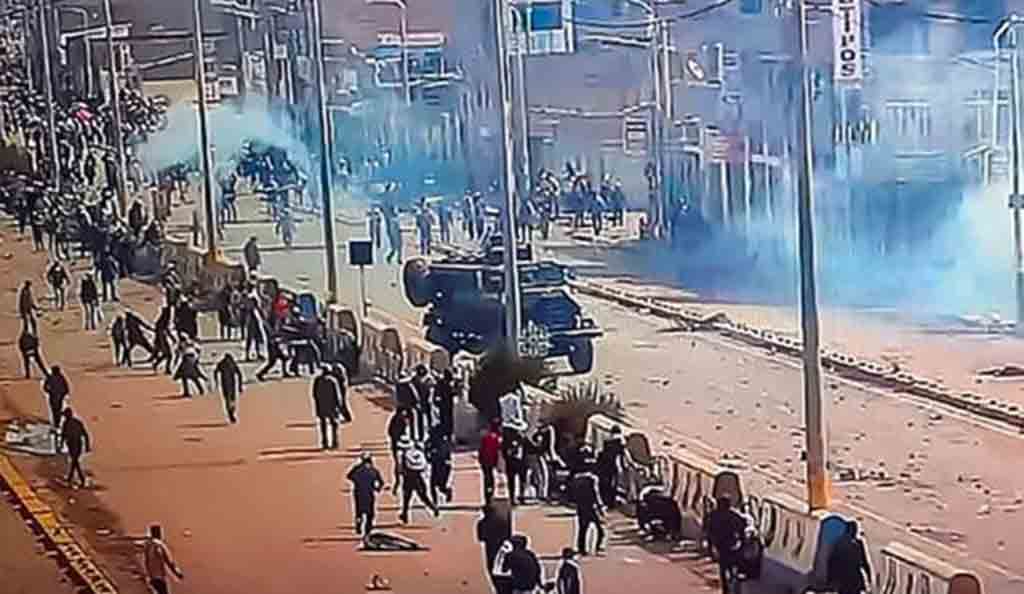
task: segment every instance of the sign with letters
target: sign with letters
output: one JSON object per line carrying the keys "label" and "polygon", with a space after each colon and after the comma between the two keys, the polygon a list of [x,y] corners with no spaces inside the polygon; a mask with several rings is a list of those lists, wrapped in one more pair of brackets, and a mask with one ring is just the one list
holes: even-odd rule
{"label": "sign with letters", "polygon": [[853,83],[862,81],[863,77],[862,1],[863,0],[833,0],[832,10],[833,14],[834,66],[834,82]]}

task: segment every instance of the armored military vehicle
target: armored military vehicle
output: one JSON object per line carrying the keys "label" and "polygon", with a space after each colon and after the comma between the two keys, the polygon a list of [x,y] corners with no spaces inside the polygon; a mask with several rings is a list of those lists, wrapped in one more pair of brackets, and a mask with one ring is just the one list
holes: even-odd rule
{"label": "armored military vehicle", "polygon": [[[477,355],[504,339],[504,273],[500,246],[493,245],[482,253],[462,253],[431,261],[418,257],[406,263],[403,273],[405,295],[414,306],[427,308],[423,318],[426,339],[454,353],[464,350]],[[533,261],[528,247],[520,248],[519,273],[523,316],[520,353],[527,357],[546,359],[566,357],[573,373],[587,373],[592,369],[594,356],[593,340],[602,334],[594,320],[585,316],[580,306],[571,295],[567,284],[569,273],[567,268],[552,261]]]}

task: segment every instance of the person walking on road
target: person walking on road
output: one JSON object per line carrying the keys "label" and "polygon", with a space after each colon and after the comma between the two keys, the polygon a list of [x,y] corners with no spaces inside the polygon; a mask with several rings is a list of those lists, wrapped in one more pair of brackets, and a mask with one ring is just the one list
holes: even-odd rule
{"label": "person walking on road", "polygon": [[53,365],[43,384],[43,390],[47,397],[51,418],[52,427],[51,432],[56,435],[60,428],[63,415],[65,401],[70,392],[70,388],[69,383],[58,365]]}
{"label": "person walking on road", "polygon": [[411,381],[416,390],[415,407],[418,439],[424,440],[429,435],[432,424],[432,404],[433,378],[425,365],[419,363],[416,367]]}
{"label": "person walking on road", "polygon": [[382,222],[383,216],[379,208],[373,207],[368,210],[367,217],[368,230],[371,244],[375,250],[380,250],[382,246]]}
{"label": "person walking on road", "polygon": [[403,245],[402,232],[399,214],[396,212],[388,216],[385,222],[386,231],[388,238],[390,249],[386,257],[386,262],[389,264],[396,260],[399,265],[402,263],[402,257]]}
{"label": "person walking on road", "polygon": [[446,435],[451,439],[454,433],[454,404],[456,392],[455,377],[450,368],[446,368],[434,388],[433,393],[434,406],[436,407],[438,418],[438,426],[442,434]]}
{"label": "person walking on road", "polygon": [[38,308],[33,297],[31,280],[26,280],[19,292],[18,297],[18,310],[22,323],[23,330],[30,330],[32,334],[37,334],[37,320],[36,315]]}
{"label": "person walking on road", "polygon": [[576,555],[576,551],[570,547],[567,547],[562,550],[560,563],[555,584],[555,590],[556,594],[582,594],[582,573],[579,564],[575,559]]}
{"label": "person walking on road", "polygon": [[198,340],[198,313],[189,299],[181,299],[174,309],[174,325],[179,337],[186,337],[194,342]]}
{"label": "person walking on road", "polygon": [[625,464],[626,454],[625,443],[620,426],[614,426],[611,431],[611,437],[604,441],[601,451],[598,456],[596,468],[599,484],[601,499],[609,509],[614,509],[617,505],[617,500],[619,485],[619,478]]}
{"label": "person walking on road", "polygon": [[244,380],[240,368],[231,353],[225,353],[214,369],[214,378],[219,384],[224,402],[225,412],[230,423],[234,424],[238,422],[237,411],[238,396],[244,389]]}
{"label": "person walking on road", "polygon": [[348,374],[343,365],[339,363],[332,364],[328,373],[336,381],[339,391],[339,400],[340,406],[339,411],[341,423],[351,423],[353,419],[350,409],[348,405],[347,392],[349,384],[348,378]]}
{"label": "person walking on road", "polygon": [[730,591],[732,575],[738,564],[740,551],[747,525],[746,519],[732,508],[732,501],[727,497],[719,497],[716,503],[716,508],[708,515],[707,528],[710,543],[717,554],[719,566],[719,576],[723,594],[738,594]]}
{"label": "person walking on road", "polygon": [[372,533],[375,516],[376,495],[382,490],[384,483],[379,470],[374,466],[371,454],[367,452],[363,452],[359,463],[352,467],[347,474],[347,479],[352,482],[355,512],[355,530],[364,540]]}
{"label": "person walking on road", "polygon": [[597,539],[594,552],[601,553],[603,549],[605,534],[603,523],[603,507],[598,488],[598,478],[592,470],[594,463],[592,454],[588,451],[582,452],[583,468],[573,479],[573,495],[576,506],[577,520],[577,550],[580,555],[588,555],[587,543],[590,526],[594,526],[597,532]]}
{"label": "person walking on road", "polygon": [[127,343],[125,323],[125,319],[123,315],[118,315],[113,321],[110,327],[109,333],[110,333],[115,365],[119,367],[127,363]]}
{"label": "person walking on road", "polygon": [[340,390],[336,380],[330,374],[328,368],[324,367],[319,375],[313,380],[312,393],[314,404],[314,411],[319,423],[319,427],[321,448],[325,450],[332,449],[338,449],[338,419],[341,413],[341,405]]}
{"label": "person walking on road", "polygon": [[38,337],[26,327],[20,335],[18,343],[19,348],[22,358],[25,376],[25,379],[31,379],[31,363],[35,363],[44,377],[48,374],[40,353],[40,345]]}
{"label": "person walking on road", "polygon": [[60,262],[55,260],[50,266],[47,271],[47,279],[51,289],[55,306],[61,311],[65,310],[66,304],[67,285],[71,280],[65,268]]}
{"label": "person walking on road", "polygon": [[79,292],[79,299],[83,308],[84,326],[86,330],[96,330],[98,324],[102,317],[102,312],[99,301],[99,291],[96,283],[95,278],[91,272],[86,272],[82,277],[80,281]]}
{"label": "person walking on road", "polygon": [[149,533],[142,546],[146,574],[150,588],[154,594],[170,594],[167,576],[168,569],[180,580],[184,580],[184,574],[173,559],[169,549],[162,539],[162,528],[155,524],[150,526]]}
{"label": "person walking on road", "polygon": [[483,437],[478,452],[478,460],[481,470],[483,485],[484,504],[491,504],[495,489],[495,481],[494,472],[499,460],[502,444],[502,438],[499,432],[501,420],[493,419],[487,432]]}
{"label": "person walking on road", "polygon": [[495,575],[494,570],[497,556],[502,544],[511,539],[511,510],[507,507],[498,508],[490,503],[481,507],[482,517],[478,520],[476,528],[477,539],[482,545],[484,549],[486,571],[497,594],[508,591],[508,579]]}
{"label": "person walking on road", "polygon": [[90,436],[83,422],[75,416],[71,408],[65,408],[63,412],[63,420],[57,450],[59,452],[62,446],[66,448],[69,462],[69,469],[66,481],[69,487],[74,488],[74,478],[77,473],[83,488],[87,486],[87,480],[81,464],[82,454],[91,451],[91,441]]}
{"label": "person walking on road", "polygon": [[432,511],[435,517],[439,516],[439,510],[430,496],[423,475],[427,469],[427,463],[426,456],[416,443],[406,437],[400,446],[402,450],[401,464],[402,506],[400,517],[401,522],[406,525],[409,521],[409,512],[414,493],[426,507]]}
{"label": "person walking on road", "polygon": [[252,274],[258,272],[262,264],[262,259],[256,236],[250,236],[243,247],[243,256],[248,274]]}
{"label": "person walking on road", "polygon": [[517,419],[506,427],[502,441],[502,455],[505,461],[505,467],[507,478],[508,495],[511,506],[525,505],[525,493],[527,486],[526,476],[527,472],[526,452],[527,444],[525,436],[527,425],[522,419]]}
{"label": "person walking on road", "polygon": [[846,532],[835,545],[828,560],[827,569],[828,580],[831,586],[835,588],[837,594],[862,594],[867,591],[867,586],[871,581],[872,572],[865,544],[859,535],[859,524],[855,521],[849,521],[846,525]]}
{"label": "person walking on road", "polygon": [[415,217],[418,234],[419,251],[421,255],[429,255],[431,251],[433,220],[433,216],[424,199],[416,213]]}
{"label": "person walking on road", "polygon": [[435,501],[440,501],[440,495],[443,494],[446,502],[451,502],[454,495],[453,489],[450,485],[450,478],[452,470],[452,450],[449,437],[441,432],[437,426],[432,431],[428,446],[427,455],[431,466],[430,481],[431,493]]}
{"label": "person walking on road", "polygon": [[99,261],[96,266],[99,273],[102,284],[102,294],[104,302],[114,301],[119,302],[120,300],[117,288],[117,283],[121,273],[117,261],[110,252],[106,252],[101,256]]}

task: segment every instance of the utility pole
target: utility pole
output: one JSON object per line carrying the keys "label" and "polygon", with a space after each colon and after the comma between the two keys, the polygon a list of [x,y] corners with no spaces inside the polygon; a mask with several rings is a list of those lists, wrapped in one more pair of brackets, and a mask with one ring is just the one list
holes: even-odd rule
{"label": "utility pole", "polygon": [[206,78],[205,49],[201,0],[193,0],[194,49],[195,71],[198,98],[200,146],[207,239],[207,258],[212,261],[218,260],[216,216],[212,178],[211,150],[208,127],[208,109],[206,93]]}
{"label": "utility pole", "polygon": [[511,353],[518,353],[521,320],[518,261],[515,235],[516,231],[515,219],[516,213],[516,183],[513,141],[513,110],[509,80],[509,66],[507,46],[508,31],[507,22],[509,6],[506,0],[494,0],[497,67],[499,90],[502,101],[501,131],[503,142],[502,148],[504,202],[503,225],[503,242],[505,277],[505,301],[506,345]]}
{"label": "utility pole", "polygon": [[1022,246],[1022,229],[1021,210],[1024,205],[1024,199],[1021,195],[1021,128],[1020,49],[1018,44],[1019,38],[1015,27],[1011,32],[1012,45],[1011,68],[1012,100],[1012,163],[1013,173],[1012,177],[1013,191],[1008,204],[1012,210],[1016,301],[1016,312],[1015,335],[1024,337],[1024,246]]}
{"label": "utility pole", "polygon": [[807,66],[808,52],[807,29],[807,7],[804,0],[798,1],[797,36],[800,60],[800,112],[797,120],[798,136],[795,148],[798,168],[798,219],[802,339],[803,345],[804,406],[805,410],[808,505],[811,511],[827,509],[830,504],[830,479],[828,473],[824,415],[821,387],[819,322],[816,289],[816,277],[813,197],[814,190],[813,171],[811,80]]}
{"label": "utility pole", "polygon": [[51,12],[46,8],[49,4],[48,0],[43,0],[38,6],[38,13],[43,60],[43,84],[47,104],[48,136],[49,151],[51,159],[51,181],[54,187],[59,189],[61,185],[61,171],[56,126],[55,100],[52,77],[52,73],[49,18]]}
{"label": "utility pole", "polygon": [[321,146],[320,177],[322,208],[322,220],[326,257],[328,302],[336,305],[339,301],[339,291],[336,259],[337,255],[332,198],[331,166],[333,156],[330,129],[331,124],[326,97],[325,69],[322,36],[323,37],[320,9],[320,0],[310,0],[312,33],[311,40],[315,72]]}
{"label": "utility pole", "polygon": [[[106,28],[106,42],[108,57],[110,99],[112,108],[115,132],[113,140],[116,153],[116,165],[117,169],[115,178],[118,209],[122,216],[126,215],[128,209],[126,185],[126,162],[124,140],[122,130],[122,120],[115,52],[115,47],[113,39],[113,22],[111,4],[111,0],[104,0],[104,16]],[[90,40],[86,39],[87,45]]]}
{"label": "utility pole", "polygon": [[525,15],[514,9],[512,13],[519,20],[520,28],[524,36],[524,41],[517,54],[517,82],[519,105],[519,114],[521,130],[521,153],[522,163],[519,169],[523,172],[521,188],[523,197],[529,196],[531,192],[532,180],[532,171],[529,140],[529,105],[526,67],[525,62],[531,48],[530,39],[531,33],[529,15]]}

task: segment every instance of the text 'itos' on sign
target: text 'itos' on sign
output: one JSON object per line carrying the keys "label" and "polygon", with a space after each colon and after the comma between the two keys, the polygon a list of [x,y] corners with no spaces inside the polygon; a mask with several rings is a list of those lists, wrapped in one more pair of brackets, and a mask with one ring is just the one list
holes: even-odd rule
{"label": "text 'itos' on sign", "polygon": [[839,82],[858,82],[863,79],[862,22],[862,0],[833,0],[832,10],[833,14],[834,64],[834,81]]}

